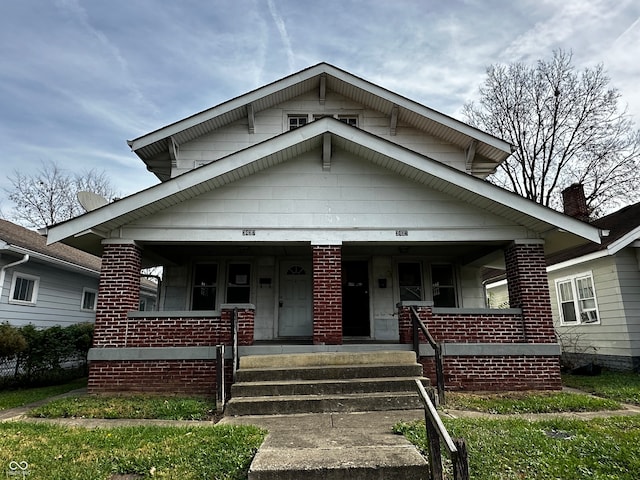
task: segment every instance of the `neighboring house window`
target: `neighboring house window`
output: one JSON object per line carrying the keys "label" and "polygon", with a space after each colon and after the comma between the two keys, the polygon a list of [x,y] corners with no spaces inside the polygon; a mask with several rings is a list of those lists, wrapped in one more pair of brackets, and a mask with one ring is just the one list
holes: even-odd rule
{"label": "neighboring house window", "polygon": [[593,280],[591,272],[581,274],[556,280],[556,289],[558,298],[561,324],[574,325],[584,323],[599,323],[599,317]]}
{"label": "neighboring house window", "polygon": [[192,292],[192,310],[216,310],[216,304],[217,288],[218,266],[214,263],[199,263],[194,266],[194,280]]}
{"label": "neighboring house window", "polygon": [[146,311],[147,309],[147,303],[146,299],[140,299],[139,306],[139,311]]}
{"label": "neighboring house window", "polygon": [[16,272],[13,276],[9,299],[10,303],[36,305],[39,283],[39,277]]}
{"label": "neighboring house window", "polygon": [[83,291],[81,310],[94,311],[96,310],[97,296],[97,291],[95,290],[85,288]]}
{"label": "neighboring house window", "polygon": [[455,279],[453,265],[447,264],[431,265],[432,294],[433,294],[434,307],[456,307],[457,305]]}
{"label": "neighboring house window", "polygon": [[423,288],[421,266],[420,262],[404,262],[402,263],[398,263],[398,272],[400,301],[423,301]]}
{"label": "neighboring house window", "polygon": [[289,114],[288,119],[289,130],[292,130],[300,127],[308,123],[308,119],[307,115],[290,115]]}
{"label": "neighboring house window", "polygon": [[228,266],[228,279],[226,299],[226,303],[250,303],[250,264],[241,263],[235,264],[233,263]]}

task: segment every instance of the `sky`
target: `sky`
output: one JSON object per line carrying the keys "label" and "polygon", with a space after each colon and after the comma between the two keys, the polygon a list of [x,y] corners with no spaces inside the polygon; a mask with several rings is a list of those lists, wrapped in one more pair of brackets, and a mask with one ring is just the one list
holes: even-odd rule
{"label": "sky", "polygon": [[159,183],[128,146],[126,142],[315,64],[326,62],[462,121],[462,105],[477,98],[488,65],[517,62],[533,64],[539,59],[550,59],[555,48],[573,52],[573,62],[578,70],[603,64],[611,80],[609,85],[619,90],[630,114],[640,128],[640,0],[307,0],[3,0],[0,18],[0,161],[0,215],[9,216],[12,206],[5,192],[16,172],[35,172],[50,160],[68,172],[104,171],[122,197]]}

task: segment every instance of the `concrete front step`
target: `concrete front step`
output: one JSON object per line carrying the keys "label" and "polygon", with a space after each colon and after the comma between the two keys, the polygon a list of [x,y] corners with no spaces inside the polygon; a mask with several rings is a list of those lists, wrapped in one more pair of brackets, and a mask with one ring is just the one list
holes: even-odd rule
{"label": "concrete front step", "polygon": [[255,415],[276,415],[306,413],[379,411],[415,409],[421,407],[414,380],[420,377],[426,386],[430,382],[422,376],[422,366],[416,362],[414,353],[406,351],[378,351],[374,352],[325,352],[313,354],[270,355],[242,357],[231,392],[231,398],[226,407],[225,414],[234,416]]}
{"label": "concrete front step", "polygon": [[236,382],[282,381],[297,380],[304,380],[308,381],[319,380],[351,379],[362,378],[407,377],[413,378],[422,376],[422,366],[416,363],[415,358],[411,364],[381,364],[343,365],[334,365],[299,367],[291,367],[241,368],[237,371]]}
{"label": "concrete front step", "polygon": [[[232,385],[231,392],[232,398],[241,397],[256,397],[290,395],[330,395],[387,392],[407,392],[416,390],[414,378],[400,377],[387,377],[381,378],[338,379],[334,380],[316,380],[312,382],[295,380],[284,381],[238,382]],[[424,386],[429,386],[429,379],[422,378]]]}
{"label": "concrete front step", "polygon": [[249,397],[239,397],[233,398],[226,404],[225,415],[270,415],[329,412],[354,412],[419,409],[421,405],[417,392],[415,391],[401,392],[364,393],[346,395],[292,395]]}

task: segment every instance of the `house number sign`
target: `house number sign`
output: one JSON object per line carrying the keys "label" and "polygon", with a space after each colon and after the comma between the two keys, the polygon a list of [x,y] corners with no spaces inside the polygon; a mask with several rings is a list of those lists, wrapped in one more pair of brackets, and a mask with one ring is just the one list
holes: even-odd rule
{"label": "house number sign", "polygon": [[396,230],[396,236],[399,237],[404,237],[408,236],[408,230],[404,229],[400,229],[402,230]]}
{"label": "house number sign", "polygon": [[242,235],[245,236],[255,236],[256,233],[255,229],[243,229],[242,231]]}

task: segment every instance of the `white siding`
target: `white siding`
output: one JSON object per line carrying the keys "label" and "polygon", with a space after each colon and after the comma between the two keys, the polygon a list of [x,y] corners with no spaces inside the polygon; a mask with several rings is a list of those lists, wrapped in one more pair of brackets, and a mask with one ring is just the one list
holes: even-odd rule
{"label": "white siding", "polygon": [[[473,234],[475,240],[517,238],[528,234],[522,227],[485,211],[414,182],[345,152],[334,152],[330,171],[322,171],[319,151],[313,151],[289,161],[204,194],[132,223],[123,228],[122,235],[143,240],[167,239],[166,235],[183,235],[174,239],[225,240],[220,235],[212,237],[214,230],[239,230],[247,228],[260,230],[307,229],[323,233],[328,230],[383,230],[394,240],[396,228],[420,232],[423,240],[459,241],[465,229]],[[226,240],[239,240],[243,238],[234,237]],[[250,240],[261,241],[260,236]],[[363,236],[362,240],[372,240]],[[292,239],[288,237],[276,240]]]}
{"label": "white siding", "polygon": [[378,111],[365,108],[361,105],[332,92],[328,92],[324,106],[319,103],[316,92],[312,92],[275,107],[255,114],[255,133],[248,133],[248,119],[239,120],[215,131],[179,146],[177,166],[172,169],[173,178],[202,164],[213,161],[281,134],[288,130],[287,115],[292,114],[306,114],[357,115],[359,119],[359,128],[369,132],[458,169],[466,170],[465,152],[459,148],[399,121],[394,137],[390,133],[390,118]]}
{"label": "white siding", "polygon": [[[0,322],[7,322],[16,326],[22,326],[30,323],[39,327],[47,327],[57,325],[66,326],[77,323],[95,321],[95,312],[83,311],[81,307],[83,288],[98,290],[98,278],[92,276],[59,269],[31,260],[26,263],[7,269],[5,279],[0,298]],[[24,305],[8,303],[12,279],[15,272],[39,277],[39,285],[36,305]]]}

